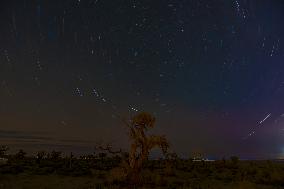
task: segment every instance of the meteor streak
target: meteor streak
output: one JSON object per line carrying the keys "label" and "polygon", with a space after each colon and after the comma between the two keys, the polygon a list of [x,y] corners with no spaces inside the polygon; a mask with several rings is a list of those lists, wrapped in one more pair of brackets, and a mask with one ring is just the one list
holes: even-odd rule
{"label": "meteor streak", "polygon": [[261,124],[271,116],[271,113],[267,115],[263,120],[258,123]]}

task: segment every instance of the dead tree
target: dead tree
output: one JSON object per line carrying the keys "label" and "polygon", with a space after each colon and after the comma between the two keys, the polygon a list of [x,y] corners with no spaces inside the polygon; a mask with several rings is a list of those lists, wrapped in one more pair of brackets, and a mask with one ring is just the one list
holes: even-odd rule
{"label": "dead tree", "polygon": [[110,144],[105,144],[107,145],[97,143],[95,147],[95,150],[108,153],[108,154],[113,155],[121,154],[122,153],[122,149],[114,150],[112,145]]}

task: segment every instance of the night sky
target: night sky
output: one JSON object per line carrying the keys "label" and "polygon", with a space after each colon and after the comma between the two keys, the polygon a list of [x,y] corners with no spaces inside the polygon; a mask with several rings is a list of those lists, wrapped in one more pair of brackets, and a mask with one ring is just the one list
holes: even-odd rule
{"label": "night sky", "polygon": [[243,158],[284,158],[284,10],[284,2],[279,0],[86,0],[9,0],[0,2],[0,142],[15,149],[22,148],[32,151],[40,149],[55,149],[81,152],[92,151],[96,141],[111,142],[118,146],[127,148],[127,137],[120,117],[128,117],[142,111],[150,112],[157,118],[156,127],[153,132],[166,135],[171,143],[173,150],[183,157],[187,157],[194,152],[203,152],[206,156],[220,158],[224,156],[237,155]]}

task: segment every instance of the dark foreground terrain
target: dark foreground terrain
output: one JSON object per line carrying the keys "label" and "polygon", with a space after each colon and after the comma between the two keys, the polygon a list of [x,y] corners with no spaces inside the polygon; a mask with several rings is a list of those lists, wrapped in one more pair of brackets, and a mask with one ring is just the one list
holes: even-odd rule
{"label": "dark foreground terrain", "polygon": [[167,162],[164,160],[149,160],[144,167],[142,172],[140,185],[135,187],[129,185],[123,180],[122,173],[120,169],[122,158],[118,156],[109,157],[104,153],[77,158],[73,157],[62,157],[59,152],[52,152],[46,156],[26,157],[24,153],[20,152],[18,154],[6,157],[8,161],[0,165],[0,189],[9,188],[22,189],[20,188],[33,189],[33,188],[40,189],[55,189],[59,188],[78,189],[124,188],[181,188],[204,189],[208,188],[219,189],[225,188],[252,189],[262,189],[284,188],[284,163],[273,161],[240,161],[237,157],[226,160],[221,160],[212,162],[185,160],[178,159]]}

